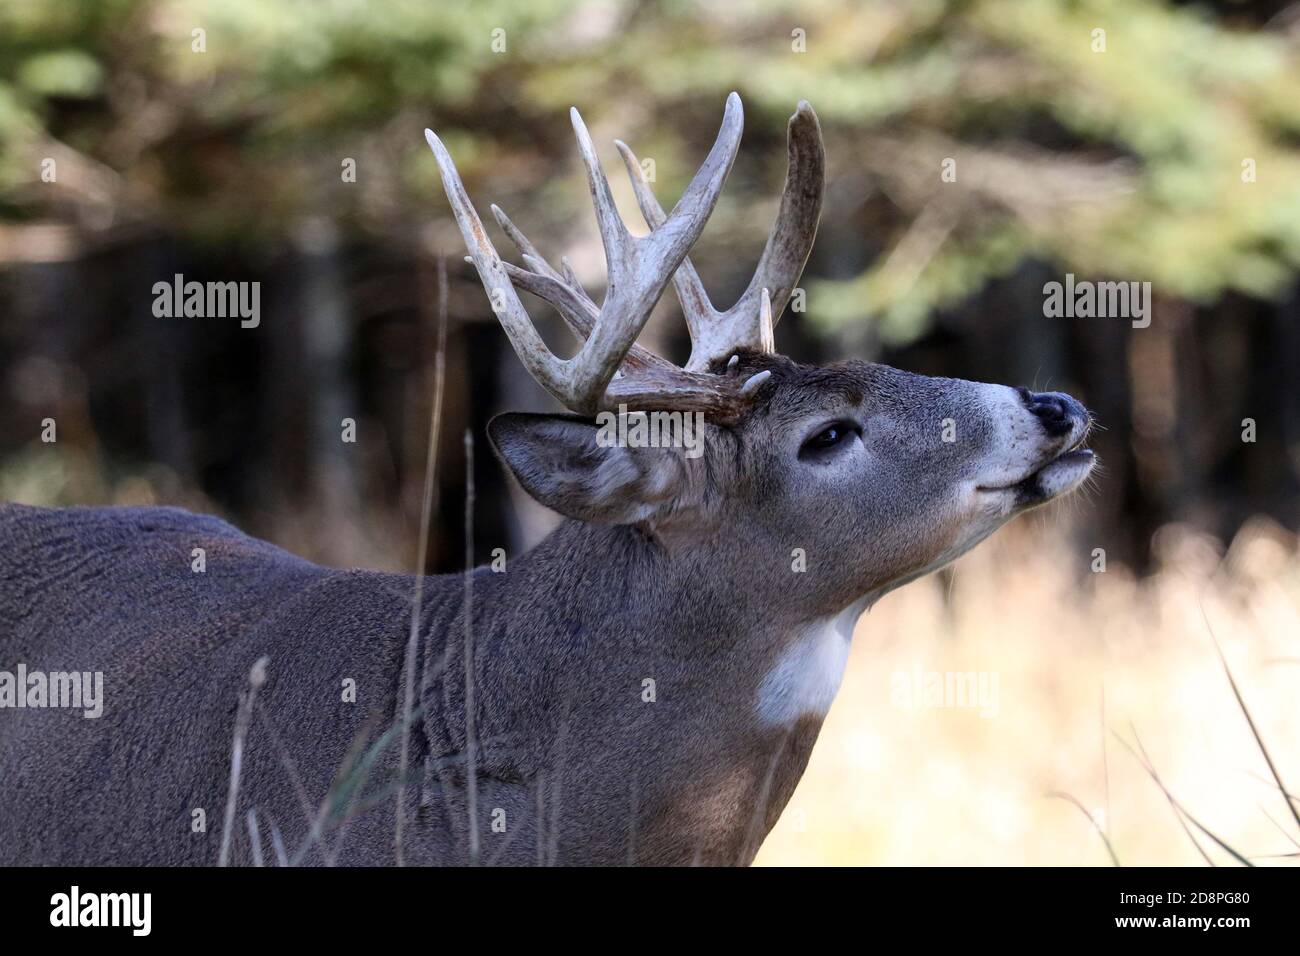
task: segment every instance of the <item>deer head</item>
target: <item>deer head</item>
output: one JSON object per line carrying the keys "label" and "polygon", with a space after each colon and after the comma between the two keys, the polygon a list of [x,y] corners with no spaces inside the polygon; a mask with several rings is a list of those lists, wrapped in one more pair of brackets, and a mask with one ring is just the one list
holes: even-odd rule
{"label": "deer head", "polygon": [[[668,549],[751,593],[778,594],[812,619],[835,614],[954,559],[1014,515],[1077,488],[1094,466],[1093,452],[1080,447],[1091,423],[1087,410],[1067,395],[912,374],[862,360],[808,367],[774,354],[772,330],[798,280],[815,236],[823,194],[824,155],[817,115],[802,101],[788,123],[789,167],[778,216],[753,278],[735,306],[715,309],[686,253],[700,236],[735,156],[742,128],[742,103],[732,92],[715,146],[671,213],[664,215],[628,146],[617,142],[650,233],[634,239],[621,220],[585,126],[576,110],[570,112],[591,190],[609,271],[608,293],[601,307],[588,297],[566,261],[554,270],[500,208],[492,207],[497,222],[522,253],[525,269],[501,261],[469,200],[451,158],[433,132],[426,132],[472,260],[516,350],[533,377],[577,416],[505,414],[488,427],[499,454],[525,489],[540,502],[579,521],[637,525]],[[619,409],[703,413],[705,453],[693,461],[673,448],[602,447],[592,412]],[[671,278],[693,343],[689,360],[682,369],[634,342]],[[516,295],[515,284],[553,304],[583,344],[576,356],[559,360],[542,342]],[[792,555],[803,555],[812,574],[791,574]]]}

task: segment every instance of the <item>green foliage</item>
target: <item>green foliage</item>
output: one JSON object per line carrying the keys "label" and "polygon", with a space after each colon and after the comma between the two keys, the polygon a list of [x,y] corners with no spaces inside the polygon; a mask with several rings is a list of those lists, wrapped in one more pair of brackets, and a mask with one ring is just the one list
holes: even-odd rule
{"label": "green foliage", "polygon": [[[658,164],[657,192],[669,200],[683,187],[714,131],[727,90],[740,89],[747,106],[748,143],[699,256],[706,269],[737,241],[744,250],[764,230],[781,177],[783,123],[799,98],[813,102],[824,124],[833,189],[827,215],[843,248],[817,251],[820,280],[810,282],[810,312],[826,327],[874,316],[892,340],[915,336],[936,308],[955,304],[1030,256],[1083,275],[1152,281],[1158,294],[1206,301],[1231,288],[1262,296],[1279,293],[1300,262],[1300,79],[1295,42],[1278,27],[1229,25],[1200,10],[1150,0],[853,2],[773,0],[758,4],[528,0],[464,3],[340,0],[9,0],[0,13],[0,215],[13,219],[65,218],[84,197],[71,177],[98,170],[115,220],[154,219],[214,242],[279,242],[303,215],[322,212],[375,235],[411,236],[445,208],[420,129],[432,125],[453,145],[470,190],[481,199],[512,197],[511,213],[540,240],[569,241],[571,223],[589,221],[563,108],[580,105],[614,173],[610,138],[622,135]],[[39,165],[56,143],[77,157],[61,186],[40,183]],[[339,181],[342,158],[357,160],[357,184]],[[945,158],[956,160],[956,182],[939,178]],[[195,29],[203,29],[206,52],[195,52]],[[1243,182],[1245,161],[1252,161],[1257,181]]]}

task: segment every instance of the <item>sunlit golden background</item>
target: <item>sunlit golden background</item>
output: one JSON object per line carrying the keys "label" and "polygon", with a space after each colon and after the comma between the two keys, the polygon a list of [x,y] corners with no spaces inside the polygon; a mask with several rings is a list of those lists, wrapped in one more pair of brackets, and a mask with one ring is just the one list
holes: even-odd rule
{"label": "sunlit golden background", "polygon": [[[555,263],[565,254],[598,301],[605,271],[566,111],[582,109],[629,223],[641,224],[611,145],[618,136],[655,163],[655,191],[670,205],[704,157],[731,89],[745,99],[746,135],[724,195],[693,257],[717,302],[729,304],[747,282],[767,235],[785,169],[785,121],[801,98],[819,111],[829,158],[823,226],[803,282],[808,308],[781,319],[777,347],[802,361],[864,356],[919,372],[1071,391],[1096,413],[1102,473],[1083,496],[1008,527],[954,567],[888,596],[859,623],[850,669],[803,783],[759,857],[762,864],[1104,864],[1236,862],[1230,852],[1273,864],[1300,852],[1300,831],[1234,695],[1215,638],[1284,784],[1300,788],[1300,550],[1300,286],[1300,5],[1283,2],[831,0],[426,3],[421,0],[9,0],[0,7],[0,499],[38,504],[169,503],[221,514],[247,530],[321,562],[413,571],[434,374],[440,262],[446,265],[449,321],[430,571],[456,571],[463,556],[464,430],[477,437],[475,552],[529,547],[553,520],[508,486],[486,448],[483,426],[498,410],[552,408],[509,350],[464,255],[421,131],[432,126],[446,141],[480,210],[497,201]],[[195,281],[260,281],[262,324],[154,318],[152,285],[180,273]],[[1153,322],[1044,316],[1043,285],[1065,277],[1152,283]],[[914,673],[995,675],[997,708],[902,705],[897,682]],[[645,332],[651,346],[683,359],[686,335],[670,295]],[[558,322],[533,300],[528,304],[557,351],[568,348]],[[356,419],[359,442],[340,445],[340,418]],[[59,421],[57,444],[39,439],[46,417]]]}
{"label": "sunlit golden background", "polygon": [[[1226,551],[1218,541],[1174,525],[1160,531],[1156,570],[1142,581],[1121,567],[1080,582],[1056,534],[1008,529],[957,564],[950,581],[932,577],[885,598],[858,626],[851,665],[800,787],[757,860],[763,864],[962,864],[1109,865],[1112,860],[1087,814],[1063,795],[1075,799],[1107,834],[1121,865],[1205,864],[1159,786],[1118,738],[1143,747],[1157,775],[1181,806],[1211,833],[1258,864],[1289,862],[1296,830],[1233,695],[1214,648],[1213,631],[1279,770],[1295,775],[1300,743],[1294,699],[1300,674],[1300,565],[1293,537],[1267,521],[1248,523]],[[891,690],[895,674],[922,671],[998,673],[997,714],[983,717],[979,708],[901,707]],[[1235,859],[1189,823],[1213,861],[1231,865]]]}

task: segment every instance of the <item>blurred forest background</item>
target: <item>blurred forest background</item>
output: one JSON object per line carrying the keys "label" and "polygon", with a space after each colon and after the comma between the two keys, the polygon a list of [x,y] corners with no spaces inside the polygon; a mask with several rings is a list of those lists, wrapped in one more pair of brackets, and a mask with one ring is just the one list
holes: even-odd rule
{"label": "blurred forest background", "polygon": [[[428,568],[445,572],[461,564],[465,428],[478,437],[476,551],[530,545],[547,519],[511,493],[484,443],[483,424],[499,410],[551,407],[512,353],[463,254],[422,129],[443,136],[481,213],[497,201],[555,263],[563,253],[595,294],[605,270],[566,110],[581,108],[630,224],[642,225],[611,144],[618,136],[655,164],[655,191],[668,206],[704,159],[731,89],[745,99],[746,135],[722,200],[693,256],[717,301],[731,302],[749,279],[772,220],[785,168],[785,122],[800,98],[818,110],[828,151],[827,202],[805,280],[807,311],[786,314],[776,331],[779,350],[806,361],[865,356],[918,372],[1069,390],[1096,412],[1103,474],[1088,502],[1014,529],[960,566],[985,586],[967,601],[950,571],[884,612],[934,666],[979,647],[984,626],[1005,638],[982,664],[1022,680],[1015,748],[967,713],[888,735],[888,715],[839,703],[808,780],[766,854],[777,860],[854,860],[1105,862],[1081,815],[1041,800],[1043,789],[1099,790],[1106,744],[1095,707],[1104,681],[1132,687],[1132,707],[1160,708],[1150,742],[1195,792],[1215,790],[1220,825],[1253,836],[1257,798],[1221,788],[1222,759],[1249,764],[1252,742],[1221,729],[1237,720],[1199,616],[1163,612],[1172,592],[1218,602],[1226,652],[1278,709],[1255,715],[1278,740],[1298,743],[1283,717],[1296,674],[1270,665],[1297,652],[1268,643],[1295,638],[1300,576],[1294,537],[1300,512],[1300,4],[1107,0],[766,0],[762,2],[299,0],[10,0],[0,3],[0,499],[49,504],[168,503],[224,514],[245,530],[327,563],[414,568],[437,339],[438,260],[446,260],[450,312],[438,497]],[[1043,286],[1069,273],[1081,279],[1151,282],[1155,301],[1148,329],[1119,318],[1045,318]],[[181,273],[188,281],[260,281],[262,320],[154,317],[153,285]],[[950,775],[873,790],[845,768],[888,770],[882,739],[988,773],[990,823],[954,794],[982,786]],[[1157,789],[1136,778],[1130,822],[1148,863],[1196,860]],[[681,360],[686,334],[670,294],[646,331],[652,345]],[[1213,739],[1198,740],[1179,719],[1214,704],[1222,710]],[[895,812],[901,799],[918,815],[913,841],[901,844]],[[567,348],[558,321],[529,301],[556,350]],[[1198,678],[1177,692],[1171,646]],[[1068,693],[1037,695],[1062,681],[1061,660],[1075,667]],[[1057,748],[1092,733],[1095,754]],[[1257,612],[1260,587],[1279,602],[1267,619]],[[340,442],[341,419],[356,419],[357,443]],[[44,418],[58,421],[58,443],[40,441]],[[1095,548],[1106,550],[1107,575],[1092,575]],[[1167,847],[1145,824],[1163,812]],[[973,829],[984,843],[956,846]]]}

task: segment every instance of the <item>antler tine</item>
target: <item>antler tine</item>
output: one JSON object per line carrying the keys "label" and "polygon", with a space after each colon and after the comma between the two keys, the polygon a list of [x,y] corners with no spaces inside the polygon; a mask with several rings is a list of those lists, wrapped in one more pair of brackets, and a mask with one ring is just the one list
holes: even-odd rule
{"label": "antler tine", "polygon": [[[599,319],[600,311],[591,300],[567,283],[542,273],[536,268],[532,271],[522,269],[508,262],[503,262],[506,272],[517,286],[551,304],[560,314],[570,330],[580,342],[585,342]],[[644,347],[634,343],[624,358],[624,363],[630,370],[654,367],[672,368],[672,363]],[[530,263],[539,261],[535,257],[526,256]]]}
{"label": "antler tine", "polygon": [[[600,314],[599,308],[586,292],[566,259],[562,258],[563,274],[556,271],[498,205],[494,204],[490,207],[500,227],[505,231],[534,273],[551,280],[564,288],[563,296],[578,306],[581,312],[590,312],[594,318]],[[583,341],[591,329],[585,326],[582,331],[574,330]],[[560,309],[560,305],[544,294],[531,289],[527,290],[549,300]],[[506,262],[507,272],[513,268]]]}
{"label": "antler tine", "polygon": [[743,109],[738,95],[733,92],[728,97],[720,131],[708,156],[660,229],[634,239],[617,216],[607,182],[595,156],[585,127],[575,109],[572,116],[596,208],[607,259],[609,292],[601,309],[601,319],[575,360],[575,389],[591,406],[596,401],[645,325],[654,306],[691,247],[697,241],[715,205],[735,157],[743,127]]}
{"label": "antler tine", "polygon": [[[725,312],[717,310],[709,299],[697,272],[688,257],[673,279],[692,336],[693,348],[687,369],[706,369],[711,361],[742,345],[771,352],[770,339],[765,335],[759,314],[761,290],[769,290],[774,320],[778,320],[798,282],[815,238],[824,190],[825,158],[819,122],[810,104],[801,100],[788,123],[788,170],[775,223],[752,279],[736,303]],[[642,214],[653,230],[659,227],[664,218],[663,210],[643,176],[634,152],[620,141],[618,147],[627,168]]]}
{"label": "antler tine", "polygon": [[774,330],[773,307],[768,288],[762,288],[761,293],[758,328],[759,334],[759,349],[763,352],[769,354],[775,352],[774,337]]}
{"label": "antler tine", "polygon": [[[714,308],[705,291],[702,280],[688,255],[684,259],[673,279],[674,285],[693,346],[693,355],[696,350],[695,345],[706,338],[720,313]],[[616,139],[615,144],[626,167],[642,215],[652,230],[660,228],[667,216],[650,189],[638,160],[626,143]],[[687,368],[695,367],[688,361]]]}
{"label": "antler tine", "polygon": [[580,292],[587,301],[594,303],[586,293],[581,284],[572,266],[567,257],[561,256],[561,265],[565,279],[575,290]]}
{"label": "antler tine", "polygon": [[576,107],[571,107],[570,116],[580,154],[586,173],[608,269],[611,275],[616,268],[631,268],[633,256],[633,240],[617,210],[608,181],[604,173],[588,131]]}
{"label": "antler tine", "polygon": [[825,174],[825,156],[820,123],[809,102],[801,100],[787,125],[788,167],[778,212],[773,229],[751,281],[735,307],[743,314],[752,314],[762,289],[767,288],[771,293],[773,324],[779,319],[799,280],[814,243],[824,194]]}
{"label": "antler tine", "polygon": [[[582,341],[586,340],[599,317],[599,309],[589,302],[578,297],[567,284],[543,273],[538,269],[526,270],[505,261],[504,266],[508,276],[520,287],[553,305],[564,319],[572,332]],[[538,261],[528,257],[531,262]]]}
{"label": "antler tine", "polygon": [[504,263],[508,275],[526,290],[544,299],[554,306],[580,341],[585,341],[595,321],[600,315],[599,309],[576,282],[571,283],[554,270],[531,242],[498,205],[492,204],[490,208],[498,224],[512,241],[531,271],[522,270],[508,263]]}
{"label": "antler tine", "polygon": [[503,263],[492,244],[465,190],[454,163],[442,142],[431,130],[425,129],[426,139],[438,164],[444,188],[459,228],[493,308],[514,349],[533,378],[558,398],[566,393],[567,377],[566,364],[551,353],[520,302]]}
{"label": "antler tine", "polygon": [[[499,206],[494,204],[490,207],[499,225],[519,251],[531,271],[519,268],[508,262],[503,263],[508,276],[521,288],[547,301],[558,311],[571,331],[580,342],[586,341],[600,316],[600,309],[583,289],[567,260],[563,260],[564,276],[557,272]],[[671,362],[634,343],[624,360],[630,367],[671,366]]]}
{"label": "antler tine", "polygon": [[491,204],[490,209],[499,226],[507,235],[526,261],[530,258],[537,260],[535,270],[556,280],[562,279],[535,247],[497,204]]}

